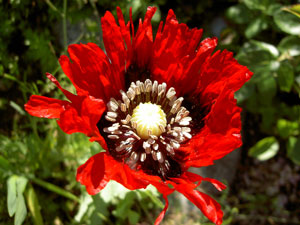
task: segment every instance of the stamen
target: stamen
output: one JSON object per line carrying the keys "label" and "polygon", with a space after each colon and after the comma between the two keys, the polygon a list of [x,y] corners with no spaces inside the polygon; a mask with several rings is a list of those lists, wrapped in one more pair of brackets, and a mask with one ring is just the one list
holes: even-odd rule
{"label": "stamen", "polygon": [[[120,100],[111,98],[107,105],[107,112],[104,118],[112,125],[102,129],[109,140],[109,150],[113,156],[123,160],[133,169],[143,169],[145,172],[160,176],[165,179],[169,176],[177,176],[181,171],[180,165],[177,161],[176,150],[179,149],[181,144],[192,138],[190,125],[192,118],[188,116],[189,112],[186,108],[182,106],[183,101],[183,97],[177,98],[175,89],[173,87],[167,88],[166,83],[157,84],[159,82],[146,79],[145,82],[138,81],[131,83],[127,91],[120,90]],[[155,167],[157,172],[153,172]]]}
{"label": "stamen", "polygon": [[122,112],[126,112],[126,106],[123,102],[121,105],[121,110]]}
{"label": "stamen", "polygon": [[147,154],[145,153],[141,153],[140,157],[140,161],[143,162],[144,162],[147,156]]}
{"label": "stamen", "polygon": [[161,163],[163,163],[164,159],[162,154],[159,150],[156,154],[157,160]]}

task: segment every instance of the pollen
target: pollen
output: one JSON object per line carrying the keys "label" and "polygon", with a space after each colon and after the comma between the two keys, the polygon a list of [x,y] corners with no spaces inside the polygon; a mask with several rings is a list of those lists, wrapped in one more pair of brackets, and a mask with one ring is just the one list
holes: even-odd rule
{"label": "pollen", "polygon": [[131,124],[136,127],[137,134],[143,139],[147,139],[150,138],[150,135],[160,136],[165,130],[165,128],[167,124],[166,115],[163,110],[162,110],[160,105],[153,104],[150,102],[146,102],[148,103],[140,103],[133,111],[132,117],[131,120]]}

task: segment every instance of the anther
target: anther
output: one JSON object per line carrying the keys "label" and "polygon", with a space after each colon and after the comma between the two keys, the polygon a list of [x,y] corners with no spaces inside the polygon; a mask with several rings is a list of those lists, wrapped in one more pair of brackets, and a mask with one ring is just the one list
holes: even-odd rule
{"label": "anther", "polygon": [[154,144],[153,145],[153,149],[157,151],[159,147],[160,146],[156,143]]}
{"label": "anther", "polygon": [[106,114],[105,119],[111,122],[115,122],[117,120],[114,118],[110,117],[107,115]]}
{"label": "anther", "polygon": [[184,126],[190,125],[189,124],[189,122],[193,119],[190,117],[185,117],[181,119],[179,123],[179,125]]}
{"label": "anther", "polygon": [[143,152],[144,153],[141,153],[140,157],[140,161],[143,162],[144,162],[147,156],[147,154]]}
{"label": "anther", "polygon": [[126,118],[122,120],[121,121],[123,125],[124,123],[124,125],[129,123],[131,118],[131,117],[128,113],[126,117]]}
{"label": "anther", "polygon": [[123,103],[121,103],[121,110],[122,112],[126,112],[126,105]]}
{"label": "anther", "polygon": [[159,150],[156,154],[157,160],[161,163],[163,163],[164,159],[162,154]]}
{"label": "anther", "polygon": [[116,117],[117,119],[118,113],[109,111],[108,111],[107,114],[107,116],[115,119]]}
{"label": "anther", "polygon": [[172,100],[172,99],[176,94],[176,92],[174,88],[172,87],[170,88],[169,89],[166,95],[167,99]]}
{"label": "anther", "polygon": [[115,135],[108,135],[108,138],[113,139],[119,139],[119,136]]}

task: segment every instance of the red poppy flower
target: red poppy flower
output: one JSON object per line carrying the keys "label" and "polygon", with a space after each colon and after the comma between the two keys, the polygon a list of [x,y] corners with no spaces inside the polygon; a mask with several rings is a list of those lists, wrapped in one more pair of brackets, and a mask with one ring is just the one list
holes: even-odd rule
{"label": "red poppy flower", "polygon": [[209,196],[195,189],[203,181],[211,182],[219,191],[226,187],[216,180],[199,176],[188,171],[189,167],[199,167],[212,165],[213,161],[221,158],[241,145],[241,129],[240,110],[233,95],[253,74],[235,60],[232,53],[225,50],[213,52],[217,44],[217,38],[208,38],[200,42],[202,29],[190,29],[184,24],[178,23],[173,11],[169,11],[165,24],[161,22],[155,38],[153,38],[151,19],[156,11],[155,7],[148,7],[144,21],[140,20],[138,28],[135,34],[130,11],[130,20],[126,25],[121,10],[117,7],[118,25],[110,12],[106,12],[101,21],[106,54],[94,43],[70,45],[68,49],[70,59],[65,55],[60,57],[59,61],[64,72],[76,88],[76,95],[64,90],[50,73],[46,76],[66,95],[67,101],[32,95],[24,108],[33,116],[58,119],[58,124],[65,133],[81,132],[90,137],[90,141],[97,141],[106,151],[93,156],[77,169],[77,180],[86,187],[88,193],[93,195],[102,190],[110,180],[114,180],[131,190],[145,188],[151,183],[163,194],[166,203],[165,207],[156,220],[155,224],[159,224],[168,208],[167,196],[176,190],[181,193],[198,207],[206,217],[216,224],[221,224],[223,215],[219,204]]}

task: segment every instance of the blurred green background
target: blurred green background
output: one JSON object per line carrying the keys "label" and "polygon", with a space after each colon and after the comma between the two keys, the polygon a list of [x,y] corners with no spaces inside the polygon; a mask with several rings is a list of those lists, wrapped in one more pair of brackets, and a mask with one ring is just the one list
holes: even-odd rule
{"label": "blurred green background", "polygon": [[[127,19],[130,6],[133,10],[133,18],[136,24],[139,17],[143,17],[148,5],[157,5],[158,10],[152,21],[155,31],[160,20],[164,20],[170,8],[174,10],[179,22],[186,23],[191,28],[196,27],[204,29],[204,37],[216,36],[219,40],[218,49],[227,49],[233,52],[238,61],[254,72],[254,77],[235,95],[242,110],[244,144],[236,167],[237,173],[227,190],[215,197],[222,205],[225,215],[223,224],[300,224],[300,63],[300,6],[297,1],[280,0],[218,0],[214,1],[164,0],[136,0],[130,1],[90,0],[54,1],[14,0],[6,1],[0,0],[0,170],[0,224],[53,224],[57,225],[64,224],[152,224],[164,205],[160,195],[152,186],[148,189],[129,192],[121,186],[112,181],[99,195],[89,196],[83,187],[75,181],[76,168],[91,156],[102,149],[95,143],[90,143],[84,135],[80,134],[67,135],[60,130],[54,120],[41,119],[29,116],[24,110],[23,106],[31,94],[39,94],[62,99],[62,94],[45,78],[45,72],[49,72],[56,76],[60,83],[69,90],[74,91],[68,79],[63,74],[57,60],[60,55],[65,54],[68,44],[93,42],[104,48],[101,36],[100,18],[108,9],[116,16],[116,6],[120,6]],[[211,224],[197,211],[190,213],[182,213],[182,202],[176,198],[171,198],[170,208],[162,224]]]}

